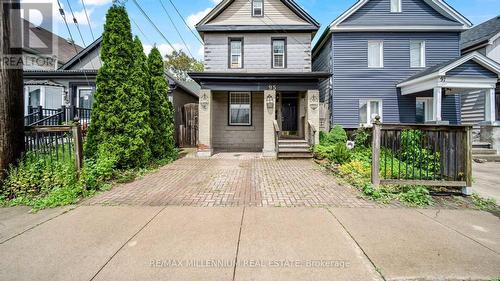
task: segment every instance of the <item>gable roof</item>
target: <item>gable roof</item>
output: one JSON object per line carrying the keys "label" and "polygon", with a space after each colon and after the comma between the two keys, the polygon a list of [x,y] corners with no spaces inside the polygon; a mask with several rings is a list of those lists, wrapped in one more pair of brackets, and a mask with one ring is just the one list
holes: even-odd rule
{"label": "gable roof", "polygon": [[[312,25],[319,28],[320,24],[311,16],[296,3],[292,0],[279,0],[291,10],[298,16]],[[199,22],[195,26],[198,30],[198,27],[203,25],[214,19],[224,11],[230,4],[234,2],[234,0],[223,0],[217,5]]]}
{"label": "gable roof", "polygon": [[[29,25],[30,32],[29,33],[30,38],[30,42],[40,41],[47,44],[55,40],[56,54],[58,61],[62,64],[66,63],[70,59],[75,56],[75,54],[83,49],[82,47],[61,37],[54,33],[40,26],[36,26],[27,20],[23,18],[23,24]],[[23,51],[34,54],[38,54],[39,52],[26,46],[23,46]]]}
{"label": "gable roof", "polygon": [[88,54],[94,50],[99,47],[102,41],[102,36],[101,36],[88,46],[84,49],[74,56],[66,63],[59,68],[59,70],[68,70],[77,63],[84,57]]}
{"label": "gable roof", "polygon": [[404,80],[397,85],[399,87],[404,86],[410,83],[415,83],[421,80],[425,80],[429,78],[441,76],[445,76],[448,72],[472,60],[479,64],[485,68],[495,73],[500,76],[500,64],[483,55],[478,52],[474,52],[442,63],[426,69],[415,74]]}
{"label": "gable roof", "polygon": [[176,87],[180,87],[182,89],[187,93],[197,98],[199,97],[199,93],[201,89],[201,87],[194,81],[182,81],[175,78],[173,74],[167,71],[165,71],[165,75],[167,76],[167,79],[172,81],[176,86]]}
{"label": "gable roof", "polygon": [[500,15],[491,19],[468,30],[463,32],[461,35],[460,45],[462,50],[474,48],[475,47],[489,42],[489,40],[496,36],[496,35],[500,33]]}

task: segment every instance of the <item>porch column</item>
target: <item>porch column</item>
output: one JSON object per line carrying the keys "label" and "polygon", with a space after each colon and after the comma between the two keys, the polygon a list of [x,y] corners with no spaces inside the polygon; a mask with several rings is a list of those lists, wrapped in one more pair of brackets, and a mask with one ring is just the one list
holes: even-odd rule
{"label": "porch column", "polygon": [[263,136],[263,157],[277,157],[275,146],[275,139],[274,122],[276,118],[275,116],[276,98],[276,90],[264,90],[264,99],[263,103],[264,113]]}
{"label": "porch column", "polygon": [[434,121],[438,122],[442,121],[442,113],[441,115],[442,107],[442,89],[441,87],[437,87],[433,89],[433,109]]}
{"label": "porch column", "polygon": [[320,124],[319,107],[319,90],[307,90],[306,102],[307,106],[306,113],[306,118],[305,131],[306,139],[309,139],[310,129],[309,122],[315,128],[316,132],[314,136],[314,144],[319,144],[319,128]]}
{"label": "porch column", "polygon": [[198,148],[197,153],[198,157],[209,157],[213,154],[212,139],[212,94],[211,90],[207,89],[202,89],[200,92],[199,104],[198,129]]}
{"label": "porch column", "polygon": [[494,123],[496,120],[496,109],[495,92],[495,88],[491,89],[487,89],[485,95],[485,121],[489,123]]}

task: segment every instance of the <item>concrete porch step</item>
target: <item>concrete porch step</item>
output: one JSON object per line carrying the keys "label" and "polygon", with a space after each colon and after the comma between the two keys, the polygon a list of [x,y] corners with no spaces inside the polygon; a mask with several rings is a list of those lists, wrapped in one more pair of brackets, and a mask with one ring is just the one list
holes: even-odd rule
{"label": "concrete porch step", "polygon": [[308,152],[288,152],[284,153],[280,152],[279,154],[278,152],[278,158],[281,159],[290,159],[309,158],[313,158],[313,157],[312,153]]}
{"label": "concrete porch step", "polygon": [[309,149],[309,145],[306,143],[281,143],[278,145],[280,149],[285,148],[302,148]]}
{"label": "concrete porch step", "polygon": [[295,143],[293,144],[302,143],[306,143],[307,145],[307,141],[304,139],[279,139],[278,142],[280,144],[290,144]]}
{"label": "concrete porch step", "polygon": [[498,152],[494,149],[484,148],[473,148],[472,151],[473,155],[496,155],[497,153]]}
{"label": "concrete porch step", "polygon": [[489,154],[491,155],[473,155],[473,159],[476,160],[484,160],[488,162],[500,162],[500,155],[493,155]]}
{"label": "concrete porch step", "polygon": [[492,147],[491,143],[483,142],[474,142],[472,145],[473,149],[480,149],[482,148],[487,149],[491,149]]}
{"label": "concrete porch step", "polygon": [[310,152],[309,147],[288,147],[284,148],[280,146],[279,149],[279,153],[296,153],[294,152],[301,153],[308,153]]}

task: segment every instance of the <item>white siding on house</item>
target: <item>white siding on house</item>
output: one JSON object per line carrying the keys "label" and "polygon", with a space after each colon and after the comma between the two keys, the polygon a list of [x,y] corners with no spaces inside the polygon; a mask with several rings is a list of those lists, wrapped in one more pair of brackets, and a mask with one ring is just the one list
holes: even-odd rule
{"label": "white siding on house", "polygon": [[294,25],[299,25],[308,24],[307,22],[299,17],[279,0],[264,0],[264,17],[252,17],[251,0],[235,0],[232,4],[213,20],[207,23],[207,25],[275,25],[279,24]]}
{"label": "white siding on house", "polygon": [[[311,62],[310,49],[311,35],[308,33],[286,33],[282,34],[270,33],[207,33],[204,38],[205,42],[205,71],[210,72],[311,72]],[[244,38],[243,51],[243,69],[228,69],[228,41],[230,37],[240,37]],[[279,69],[271,67],[272,56],[271,55],[271,45],[273,37],[287,37],[286,56],[286,68]]]}
{"label": "white siding on house", "polygon": [[494,60],[498,63],[500,63],[500,32],[499,34],[496,39],[496,40],[493,41],[493,44],[487,46],[486,49],[486,56]]}
{"label": "white siding on house", "polygon": [[93,51],[89,53],[85,56],[81,58],[81,61],[77,61],[74,66],[73,65],[70,69],[74,70],[89,69],[99,69],[102,65],[102,63],[100,59],[100,47],[93,50]]}

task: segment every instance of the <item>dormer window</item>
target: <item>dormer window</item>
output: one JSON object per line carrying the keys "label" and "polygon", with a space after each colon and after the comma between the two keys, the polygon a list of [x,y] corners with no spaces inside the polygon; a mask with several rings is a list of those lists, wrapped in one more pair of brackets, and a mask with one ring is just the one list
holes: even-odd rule
{"label": "dormer window", "polygon": [[262,17],[263,15],[263,1],[265,0],[252,0],[252,16],[257,17]]}
{"label": "dormer window", "polygon": [[402,12],[402,5],[401,1],[403,0],[391,0],[391,12],[394,13],[398,13]]}

